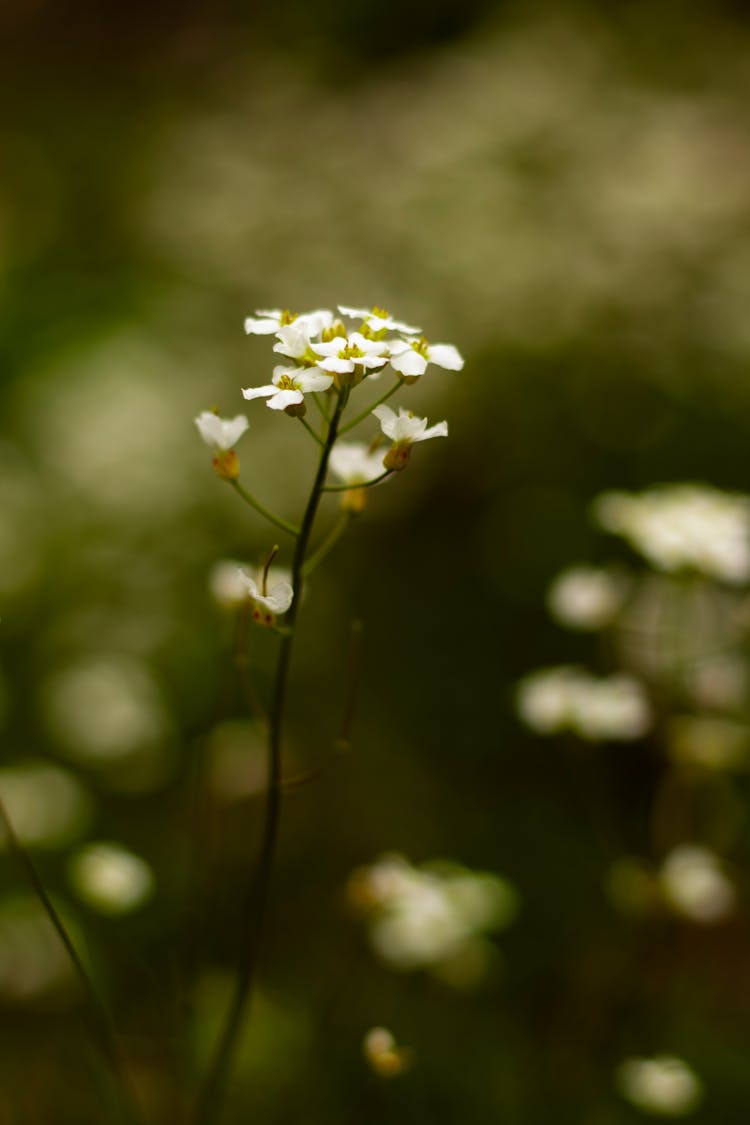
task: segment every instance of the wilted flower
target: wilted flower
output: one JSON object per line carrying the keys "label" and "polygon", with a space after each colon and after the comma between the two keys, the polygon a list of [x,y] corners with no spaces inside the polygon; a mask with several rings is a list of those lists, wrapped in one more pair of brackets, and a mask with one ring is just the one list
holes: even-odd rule
{"label": "wilted flower", "polygon": [[616,1084],[621,1094],[637,1107],[645,1112],[656,1116],[681,1117],[693,1111],[701,1101],[703,1093],[703,1084],[685,1061],[673,1056],[663,1055],[652,1058],[630,1058],[623,1061],[617,1069],[615,1077]]}
{"label": "wilted flower", "polygon": [[505,928],[514,918],[517,908],[517,893],[507,881],[493,874],[472,872],[457,865],[433,864],[415,867],[400,855],[386,855],[371,866],[356,873],[352,882],[352,893],[356,900],[369,907],[371,941],[378,954],[393,967],[406,970],[434,966],[466,954],[472,954],[483,934]]}
{"label": "wilted flower", "polygon": [[277,615],[285,613],[289,608],[293,599],[293,591],[290,582],[277,571],[277,576],[265,570],[257,582],[240,567],[238,572],[247,590],[248,595],[254,603],[253,618],[257,623],[273,627]]}
{"label": "wilted flower", "polygon": [[447,422],[443,421],[428,428],[427,419],[418,417],[400,407],[398,416],[390,407],[384,404],[376,407],[372,412],[380,422],[383,433],[394,443],[383,459],[384,468],[394,471],[402,470],[408,463],[412,444],[440,436],[448,436]]}
{"label": "wilted flower", "polygon": [[707,848],[693,844],[685,844],[673,849],[665,859],[660,872],[660,884],[669,905],[678,913],[694,922],[710,925],[721,921],[733,912],[736,902],[736,894],[731,882],[723,872],[718,857]]}
{"label": "wilted flower", "polygon": [[272,383],[258,388],[247,388],[242,391],[244,398],[250,400],[260,397],[266,397],[268,407],[274,410],[283,410],[292,415],[303,415],[305,411],[304,394],[315,393],[326,390],[333,384],[333,377],[316,370],[278,366],[273,370]]}
{"label": "wilted flower", "polygon": [[690,569],[732,584],[740,584],[750,579],[750,496],[726,493],[708,486],[682,484],[655,488],[640,494],[617,492],[605,493],[594,502],[595,516],[604,528],[622,536],[654,566],[668,572]]}
{"label": "wilted flower", "polygon": [[627,675],[622,674],[600,679],[575,666],[561,666],[536,671],[524,678],[518,686],[517,704],[520,717],[532,729],[543,734],[552,734],[567,729],[590,741],[608,740],[625,741],[640,738],[649,728],[651,717],[648,701],[639,682]]}
{"label": "wilted flower", "polygon": [[621,608],[626,587],[621,577],[609,571],[587,566],[576,566],[568,569],[558,575],[548,590],[547,601],[552,615],[563,625],[582,631],[597,630],[609,624]]}

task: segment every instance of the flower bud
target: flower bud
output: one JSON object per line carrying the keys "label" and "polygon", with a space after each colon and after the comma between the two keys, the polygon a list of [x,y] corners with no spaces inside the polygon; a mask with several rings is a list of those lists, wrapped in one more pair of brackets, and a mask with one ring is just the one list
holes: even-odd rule
{"label": "flower bud", "polygon": [[216,473],[221,479],[229,481],[235,480],[239,477],[240,471],[240,465],[238,456],[234,450],[219,451],[212,461],[213,467]]}
{"label": "flower bud", "polygon": [[302,418],[306,413],[306,406],[304,402],[290,404],[284,408],[286,414],[292,417],[297,417]]}
{"label": "flower bud", "polygon": [[411,444],[396,442],[386,454],[383,460],[384,468],[390,471],[402,471],[407,465],[411,455]]}

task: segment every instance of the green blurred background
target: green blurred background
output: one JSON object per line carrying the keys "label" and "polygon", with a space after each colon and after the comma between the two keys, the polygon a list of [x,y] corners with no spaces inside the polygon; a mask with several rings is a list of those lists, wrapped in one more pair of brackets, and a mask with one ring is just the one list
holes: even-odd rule
{"label": "green blurred background", "polygon": [[[450,440],[418,448],[407,474],[373,495],[369,508],[308,589],[295,661],[287,773],[325,768],[287,796],[260,991],[231,1091],[226,1122],[626,1125],[645,1117],[618,1092],[613,1075],[622,1057],[668,1053],[687,1058],[707,1088],[695,1122],[745,1125],[750,1104],[750,937],[743,895],[750,855],[744,776],[711,780],[736,816],[728,844],[740,905],[722,925],[702,928],[670,916],[626,917],[606,896],[607,871],[625,854],[660,860],[650,833],[652,805],[667,767],[656,737],[624,748],[545,741],[524,730],[513,711],[514,684],[535,666],[593,659],[592,641],[560,631],[545,610],[547,584],[567,564],[618,554],[590,522],[589,503],[601,490],[694,479],[732,490],[750,489],[750,248],[750,22],[743,4],[428,3],[151,4],[4,0],[0,14],[0,276],[3,432],[0,441],[0,712],[5,769],[55,766],[28,843],[113,1012],[149,1121],[183,1122],[230,987],[242,890],[259,836],[264,752],[232,660],[233,618],[213,601],[208,578],[217,559],[263,560],[274,539],[215,476],[191,419],[215,404],[225,416],[245,409],[239,388],[267,381],[272,366],[266,341],[245,337],[242,320],[256,308],[377,304],[463,351],[464,372],[431,371],[408,393],[415,410],[450,422]],[[0,856],[0,1122],[4,1125],[86,1125],[110,1120],[108,1085],[82,1024],[84,1005],[14,857]],[[497,941],[492,970],[471,988],[455,989],[426,972],[398,973],[375,958],[346,892],[353,871],[394,850],[419,863],[437,856],[507,877],[520,893],[520,917]],[[273,507],[296,519],[311,479],[313,456],[301,427],[248,403],[251,429],[241,448],[243,479]],[[116,841],[149,863],[156,892],[137,909],[109,915],[77,893],[71,865],[87,841]],[[346,693],[350,621],[365,621],[359,705],[351,751],[330,760]],[[377,1024],[413,1050],[413,1065],[390,1081],[368,1068],[361,1040]],[[256,690],[268,696],[276,639],[260,632],[250,640]]]}

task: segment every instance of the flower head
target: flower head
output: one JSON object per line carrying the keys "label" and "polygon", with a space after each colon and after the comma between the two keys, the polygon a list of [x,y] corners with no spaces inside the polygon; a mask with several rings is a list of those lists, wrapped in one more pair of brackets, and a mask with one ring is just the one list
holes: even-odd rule
{"label": "flower head", "polygon": [[407,382],[415,380],[422,375],[430,363],[448,370],[461,370],[464,365],[464,360],[456,348],[449,344],[436,344],[431,346],[423,336],[417,339],[390,341],[389,348],[391,365]]}
{"label": "flower head", "polygon": [[327,390],[333,382],[333,377],[318,371],[290,367],[276,366],[272,376],[272,383],[258,388],[243,388],[243,396],[249,400],[259,397],[267,397],[267,407],[276,410],[283,410],[290,414],[303,415],[305,411],[304,402],[304,394]]}
{"label": "flower head", "polygon": [[408,464],[412,444],[435,437],[448,435],[447,422],[443,421],[428,428],[427,419],[418,417],[400,407],[398,416],[388,405],[382,404],[371,412],[380,420],[382,432],[394,443],[383,460],[384,468],[394,471],[400,471]]}
{"label": "flower head", "polygon": [[249,427],[247,416],[238,415],[232,419],[225,419],[210,411],[203,411],[194,421],[205,443],[218,451],[225,452],[230,450]]}
{"label": "flower head", "polygon": [[261,573],[257,582],[243,569],[239,567],[239,574],[254,605],[252,617],[258,623],[269,627],[275,624],[277,615],[286,613],[293,601],[293,589],[286,577],[275,577],[266,569]]}
{"label": "flower head", "polygon": [[306,313],[298,314],[286,309],[275,309],[271,310],[256,310],[256,317],[247,317],[244,324],[246,334],[270,335],[278,332],[280,328],[293,324],[310,327],[311,332],[316,333],[331,325],[334,319],[333,313],[329,310],[321,309]]}
{"label": "flower head", "polygon": [[359,332],[353,332],[346,336],[336,336],[329,340],[311,344],[311,349],[317,357],[317,366],[323,370],[335,374],[339,386],[354,385],[362,380],[366,374],[378,371],[388,362],[388,350],[383,341],[369,339]]}
{"label": "flower head", "polygon": [[380,333],[388,330],[401,332],[410,335],[418,335],[421,329],[393,319],[386,310],[375,306],[371,309],[338,306],[339,312],[346,316],[361,319],[365,327],[372,333]]}

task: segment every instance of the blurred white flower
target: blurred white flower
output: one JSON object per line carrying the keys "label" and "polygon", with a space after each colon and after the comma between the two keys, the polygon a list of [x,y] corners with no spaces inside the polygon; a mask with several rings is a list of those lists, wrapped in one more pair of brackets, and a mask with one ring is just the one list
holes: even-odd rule
{"label": "blurred white flower", "polygon": [[216,603],[223,608],[234,609],[247,602],[249,596],[247,587],[239,572],[244,564],[238,561],[227,559],[221,559],[214,564],[210,571],[208,578],[208,584],[211,595]]}
{"label": "blurred white flower", "polygon": [[[248,595],[254,603],[253,617],[258,623],[271,626],[275,623],[276,615],[285,613],[289,608],[293,599],[293,589],[287,578],[283,576],[280,567],[274,575],[271,571],[260,576],[257,582],[243,568],[238,568],[238,573],[245,586]],[[284,576],[289,572],[283,571]]]}
{"label": "blurred white flower", "polygon": [[69,862],[69,878],[78,896],[102,914],[117,915],[129,913],[143,905],[154,893],[155,881],[152,869],[146,861],[118,844],[101,842],[87,845],[76,852]]}
{"label": "blurred white flower", "polygon": [[609,571],[587,566],[576,566],[568,569],[558,575],[548,590],[547,601],[551,613],[559,622],[567,627],[583,631],[595,631],[609,624],[617,614],[623,603],[626,587],[622,577]]}
{"label": "blurred white flower", "polygon": [[391,366],[405,378],[416,378],[422,375],[430,363],[445,369],[457,371],[463,369],[464,361],[457,349],[453,345],[445,344],[430,345],[423,336],[416,340],[392,340],[389,347]]}
{"label": "blurred white flower", "polygon": [[652,1058],[630,1058],[623,1061],[616,1070],[615,1081],[620,1093],[639,1109],[654,1116],[675,1117],[685,1116],[694,1110],[702,1100],[703,1084],[686,1062],[674,1056],[663,1055]]}
{"label": "blurred white flower", "polygon": [[694,922],[708,925],[720,922],[732,913],[736,904],[736,894],[732,884],[722,869],[719,858],[707,848],[692,844],[684,844],[673,849],[663,862],[660,873],[660,885],[669,905],[679,914]]}
{"label": "blurred white flower", "polygon": [[461,955],[485,933],[503,929],[514,919],[517,909],[517,893],[507,881],[493,874],[472,872],[456,865],[434,864],[415,867],[402,856],[394,854],[384,856],[371,866],[356,873],[352,883],[352,895],[369,907],[370,937],[376,952],[392,967],[407,970],[435,966]]}
{"label": "blurred white flower", "polygon": [[656,568],[669,572],[690,569],[731,584],[740,584],[750,580],[750,496],[726,493],[708,486],[687,484],[654,488],[640,494],[613,492],[602,494],[594,503],[595,516],[604,528],[622,536]]}
{"label": "blurred white flower", "polygon": [[268,335],[278,333],[279,329],[290,324],[307,327],[313,334],[331,326],[335,317],[330,310],[321,309],[301,314],[296,314],[288,310],[274,309],[272,310],[256,310],[256,318],[250,317],[245,319],[244,325],[246,334]]}
{"label": "blurred white flower", "polygon": [[247,417],[243,415],[238,415],[232,419],[225,419],[210,411],[204,411],[194,419],[196,425],[205,443],[213,448],[223,452],[229,452],[248,428],[249,424]]}
{"label": "blurred white flower", "polygon": [[361,320],[372,332],[377,333],[387,330],[398,331],[410,335],[416,335],[420,333],[421,329],[393,319],[386,310],[375,307],[369,309],[338,306],[338,310],[344,315]]}
{"label": "blurred white flower", "polygon": [[330,452],[329,467],[338,480],[343,484],[360,485],[376,478],[383,474],[383,453],[370,452],[370,447],[364,443],[337,441]]}
{"label": "blurred white flower", "polygon": [[[27,847],[57,848],[85,830],[91,817],[92,803],[90,796],[77,779],[69,772],[49,763],[34,761],[7,767],[0,771],[0,794],[18,839]],[[3,834],[0,826],[0,850],[3,842]]]}
{"label": "blurred white flower", "polygon": [[374,1072],[380,1077],[391,1078],[403,1073],[411,1061],[411,1052],[406,1048],[398,1047],[394,1036],[391,1031],[383,1027],[373,1027],[366,1034],[363,1041],[363,1051],[366,1059]]}
{"label": "blurred white flower", "polygon": [[273,410],[283,410],[298,408],[303,402],[305,394],[327,390],[333,384],[333,377],[319,371],[275,366],[272,377],[272,383],[258,388],[247,388],[242,391],[244,398],[250,400],[263,396],[268,399],[266,405]]}
{"label": "blurred white flower", "polygon": [[576,666],[560,666],[533,672],[521,681],[517,690],[517,706],[520,717],[531,729],[543,734],[553,734],[568,728],[589,741],[609,740],[626,741],[640,738],[650,727],[651,713],[647,698],[639,682],[624,674],[599,679]]}

